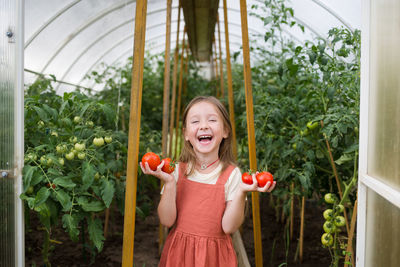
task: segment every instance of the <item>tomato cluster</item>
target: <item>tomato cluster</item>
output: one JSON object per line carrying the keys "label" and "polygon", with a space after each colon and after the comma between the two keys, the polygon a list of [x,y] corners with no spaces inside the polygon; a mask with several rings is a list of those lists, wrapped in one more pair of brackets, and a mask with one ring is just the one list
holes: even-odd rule
{"label": "tomato cluster", "polygon": [[[156,171],[157,167],[161,164],[161,161],[159,156],[153,152],[148,152],[143,156],[141,161],[143,166],[145,166],[146,161],[147,162],[151,170]],[[169,174],[173,172],[175,168],[175,162],[170,158],[165,158],[161,160],[165,163],[164,164],[161,170]]]}
{"label": "tomato cluster", "polygon": [[[271,185],[273,182],[273,176],[270,172],[264,171],[263,171],[256,174],[256,178],[258,186],[259,187],[264,187],[269,181]],[[242,174],[242,179],[243,183],[251,185],[252,183],[253,185],[253,181],[251,173],[247,172],[246,172]]]}
{"label": "tomato cluster", "polygon": [[332,193],[328,193],[324,195],[324,199],[327,204],[332,205],[332,208],[328,208],[323,212],[323,216],[326,220],[323,227],[325,233],[321,236],[321,242],[323,246],[330,247],[334,244],[334,238],[335,234],[341,230],[341,227],[345,226],[345,218],[341,215],[344,211],[344,207],[342,204],[338,203],[338,199],[336,195]]}

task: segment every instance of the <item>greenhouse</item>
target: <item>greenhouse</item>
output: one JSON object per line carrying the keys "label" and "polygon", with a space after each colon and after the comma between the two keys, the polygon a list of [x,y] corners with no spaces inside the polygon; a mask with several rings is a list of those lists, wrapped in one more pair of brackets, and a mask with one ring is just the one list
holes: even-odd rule
{"label": "greenhouse", "polygon": [[400,267],[400,81],[397,71],[400,66],[400,2],[395,0],[220,0],[2,0],[0,4],[1,35],[0,40],[0,201],[0,266],[269,266],[347,266]]}

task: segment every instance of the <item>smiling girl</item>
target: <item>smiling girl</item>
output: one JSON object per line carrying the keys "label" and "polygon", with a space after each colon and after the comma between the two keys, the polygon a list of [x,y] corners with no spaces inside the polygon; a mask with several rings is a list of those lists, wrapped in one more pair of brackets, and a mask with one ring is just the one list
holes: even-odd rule
{"label": "smiling girl", "polygon": [[248,191],[271,192],[274,188],[276,182],[266,184],[263,188],[258,188],[254,173],[252,186],[241,182],[241,173],[234,160],[232,150],[232,129],[228,113],[223,105],[217,98],[208,96],[201,96],[193,99],[187,106],[183,116],[183,136],[185,141],[180,158],[179,163],[172,174],[167,174],[161,170],[163,163],[159,165],[156,171],[152,171],[146,162],[146,166],[140,165],[144,173],[156,176],[164,182],[161,199],[158,208],[159,222],[168,227],[173,227],[168,236],[164,246],[159,265],[172,267],[181,266],[213,266],[218,267],[237,266],[237,260],[230,235],[237,230],[243,221],[246,195]]}

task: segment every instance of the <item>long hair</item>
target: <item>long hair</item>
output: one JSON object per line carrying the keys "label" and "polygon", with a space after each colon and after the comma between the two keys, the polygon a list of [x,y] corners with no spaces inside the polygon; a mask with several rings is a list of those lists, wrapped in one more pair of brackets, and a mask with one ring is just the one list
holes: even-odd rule
{"label": "long hair", "polygon": [[[228,134],[228,138],[223,138],[220,144],[218,156],[222,164],[222,172],[230,165],[236,165],[232,149],[232,126],[230,120],[229,115],[224,105],[216,98],[212,96],[198,96],[191,100],[187,106],[183,114],[182,122],[183,132],[182,130],[183,135],[185,132],[187,121],[187,117],[188,113],[192,106],[198,103],[203,102],[207,102],[215,106],[223,119],[223,124],[224,130],[226,130]],[[184,139],[184,143],[179,160],[181,162],[187,163],[189,168],[188,171],[188,175],[191,175],[194,171],[196,163],[196,156],[193,148],[190,142]]]}

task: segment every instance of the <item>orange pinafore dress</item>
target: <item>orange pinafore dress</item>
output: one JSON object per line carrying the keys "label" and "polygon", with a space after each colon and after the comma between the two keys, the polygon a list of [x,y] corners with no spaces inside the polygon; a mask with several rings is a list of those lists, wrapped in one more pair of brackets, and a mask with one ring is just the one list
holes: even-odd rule
{"label": "orange pinafore dress", "polygon": [[186,176],[186,164],[179,163],[179,176],[177,184],[176,202],[177,210],[177,217],[175,226],[168,235],[160,260],[159,267],[233,267],[237,266],[237,259],[230,235],[224,233],[222,227],[222,219],[225,209],[225,191],[224,186],[235,166],[230,166],[220,174],[216,184],[205,184],[189,180]]}

